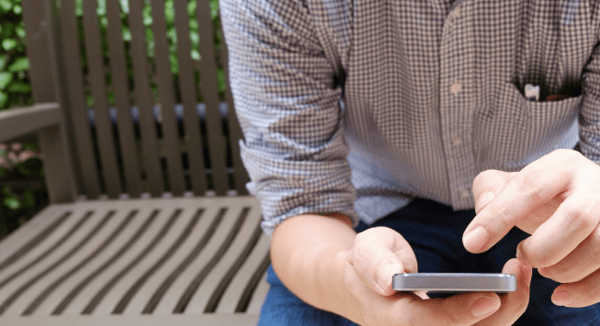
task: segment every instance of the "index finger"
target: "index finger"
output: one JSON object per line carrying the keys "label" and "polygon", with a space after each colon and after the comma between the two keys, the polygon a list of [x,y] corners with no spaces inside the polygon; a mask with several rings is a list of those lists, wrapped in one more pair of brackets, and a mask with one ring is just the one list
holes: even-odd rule
{"label": "index finger", "polygon": [[506,185],[476,216],[466,229],[463,238],[463,243],[466,249],[473,253],[484,252],[493,246],[527,215],[532,209],[547,202],[568,188],[570,177],[569,164],[561,164],[562,159],[557,158],[554,152],[530,164],[514,176]]}

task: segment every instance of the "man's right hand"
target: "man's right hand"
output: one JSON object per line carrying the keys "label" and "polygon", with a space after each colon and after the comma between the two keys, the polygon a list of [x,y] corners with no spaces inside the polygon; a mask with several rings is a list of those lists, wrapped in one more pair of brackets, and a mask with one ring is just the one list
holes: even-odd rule
{"label": "man's right hand", "polygon": [[505,264],[502,272],[516,275],[518,282],[517,291],[499,296],[492,292],[458,294],[445,299],[428,299],[424,296],[397,292],[392,289],[392,278],[395,273],[417,272],[417,262],[412,248],[400,234],[389,228],[377,227],[365,231],[357,235],[351,249],[344,252],[344,283],[359,305],[361,310],[354,312],[355,321],[367,326],[404,325],[490,325],[498,326],[511,325],[523,314],[528,304],[532,269],[512,259]]}

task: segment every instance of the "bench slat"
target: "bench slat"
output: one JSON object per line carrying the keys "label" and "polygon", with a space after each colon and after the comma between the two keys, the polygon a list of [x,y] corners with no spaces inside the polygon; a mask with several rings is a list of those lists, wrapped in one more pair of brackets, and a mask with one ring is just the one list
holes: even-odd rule
{"label": "bench slat", "polygon": [[222,123],[222,118],[219,112],[219,99],[218,95],[216,61],[214,50],[213,37],[214,31],[210,14],[210,0],[197,0],[196,17],[199,27],[199,32],[200,40],[199,49],[201,56],[200,68],[201,76],[200,88],[203,100],[206,105],[206,122],[208,146],[214,189],[218,195],[223,195],[227,194],[228,182],[226,171],[226,157],[225,155],[226,141],[223,136]]}
{"label": "bench slat", "polygon": [[[259,230],[261,233],[259,238],[244,264],[239,269],[235,276],[228,285],[215,311],[218,313],[235,313],[239,310],[246,311],[252,298],[252,294],[263,276],[270,261],[268,252],[270,244],[270,238]],[[263,296],[261,303],[265,300]]]}
{"label": "bench slat", "polygon": [[158,223],[150,228],[146,238],[137,246],[132,247],[130,256],[116,263],[111,270],[102,276],[99,281],[90,288],[87,295],[82,295],[86,302],[76,303],[65,312],[72,314],[103,315],[111,314],[117,305],[135,284],[140,284],[141,280],[151,267],[156,264],[156,260],[172,245],[173,238],[180,234],[188,221],[185,220],[186,214],[178,214],[176,209],[168,208],[160,210],[154,208],[152,214],[156,214]]}
{"label": "bench slat", "polygon": [[258,225],[262,216],[260,210],[251,210],[250,207],[244,207],[246,217],[244,223],[255,227],[242,227],[237,234],[227,251],[220,257],[217,265],[211,270],[204,281],[189,301],[185,311],[194,312],[214,312],[224,292],[228,287],[235,274],[248,272],[252,273],[252,271],[240,271],[239,269],[247,258],[262,232]]}
{"label": "bench slat", "polygon": [[266,297],[270,288],[270,284],[266,281],[267,273],[265,272],[258,284],[253,294],[246,311],[249,314],[259,314]]}
{"label": "bench slat", "polygon": [[163,140],[164,145],[163,148],[166,155],[169,187],[173,195],[178,196],[183,195],[185,188],[179,136],[177,126],[177,122],[174,111],[174,107],[175,101],[173,87],[173,77],[170,70],[170,64],[168,51],[169,45],[166,34],[166,26],[164,6],[165,4],[163,0],[151,0],[152,8],[152,17],[153,21],[152,28],[154,35],[155,47],[154,45],[156,72],[162,120]]}
{"label": "bench slat", "polygon": [[101,211],[80,212],[80,218],[85,219],[84,227],[70,237],[66,244],[57,249],[48,260],[41,264],[38,264],[26,272],[21,275],[14,281],[6,285],[0,295],[0,315],[16,315],[21,314],[34,297],[52,280],[63,272],[71,268],[84,256],[93,248],[101,243],[101,235],[108,229],[107,227],[113,219],[114,212],[105,210]]}
{"label": "bench slat", "polygon": [[132,220],[116,239],[101,254],[96,261],[89,263],[76,274],[70,276],[68,282],[59,287],[43,302],[36,309],[35,314],[49,315],[54,314],[62,314],[65,308],[74,302],[77,298],[82,299],[79,295],[93,282],[97,279],[101,279],[105,275],[107,270],[125,256],[128,251],[144,236],[152,224],[156,222],[156,215],[146,210],[132,210],[130,213]]}
{"label": "bench slat", "polygon": [[89,76],[96,76],[96,78],[90,78],[88,81],[91,87],[96,131],[96,137],[99,147],[102,170],[102,175],[106,192],[110,198],[118,198],[122,192],[122,188],[115,149],[115,143],[108,113],[107,91],[104,82],[105,71],[103,61],[99,26],[96,11],[96,1],[83,1],[83,11],[84,38],[89,72]]}
{"label": "bench slat", "polygon": [[117,119],[118,135],[123,166],[125,185],[125,192],[132,197],[139,197],[142,192],[140,173],[138,162],[138,152],[135,146],[133,130],[133,124],[130,107],[129,88],[127,77],[127,66],[125,60],[125,52],[123,47],[122,32],[122,27],[120,15],[120,6],[118,2],[113,0],[106,1],[107,18],[108,22],[107,27],[107,34],[109,49],[109,54],[111,77],[111,88],[114,93],[118,118]]}
{"label": "bench slat", "polygon": [[[239,195],[247,195],[249,191],[245,188],[250,179],[241,159],[239,141],[244,138],[241,129],[236,113],[234,109],[233,98],[230,87],[228,65],[224,63],[223,67],[226,87],[225,92],[225,100],[227,104],[228,112],[228,117],[227,121],[229,130],[229,139],[233,162],[235,189]],[[228,62],[228,53],[224,40],[221,51],[221,62],[226,63]]]}
{"label": "bench slat", "polygon": [[[173,313],[178,313],[177,306],[183,297],[194,291],[203,280],[208,271],[214,267],[213,257],[217,256],[223,241],[232,230],[238,224],[241,211],[238,209],[224,209],[220,207],[214,213],[220,221],[210,238],[199,254],[178,277],[178,278],[171,287],[177,291],[167,291],[166,293],[154,309],[156,314]],[[138,306],[139,311],[145,311],[149,313],[148,309],[152,307],[147,306],[148,300],[146,300]],[[165,271],[160,280],[165,280],[172,271]],[[155,292],[154,290],[147,293],[146,298],[152,298]],[[184,284],[182,286],[177,284]]]}
{"label": "bench slat", "polygon": [[69,87],[63,87],[67,98],[68,107],[65,106],[66,112],[70,118],[70,126],[77,155],[78,169],[81,176],[84,189],[81,190],[87,197],[93,199],[97,198],[101,194],[99,175],[96,166],[96,155],[93,149],[92,139],[89,122],[86,113],[87,105],[85,96],[80,49],[80,42],[77,33],[77,25],[73,0],[63,0],[60,7],[61,35],[61,41],[63,46],[59,49],[59,53],[62,54],[60,62],[63,70],[64,85]]}
{"label": "bench slat", "polygon": [[164,193],[165,189],[158,151],[158,142],[155,123],[152,111],[154,101],[150,89],[150,81],[148,73],[149,69],[147,61],[147,55],[142,11],[144,7],[143,0],[129,0],[129,25],[132,36],[130,44],[131,48],[132,64],[134,75],[135,103],[139,113],[139,124],[144,171],[146,175],[145,182],[150,193],[154,197],[159,197]]}
{"label": "bench slat", "polygon": [[191,53],[189,22],[187,11],[188,2],[184,1],[174,1],[175,17],[175,25],[177,33],[178,60],[179,66],[179,83],[182,95],[183,107],[183,120],[185,132],[186,150],[188,158],[189,173],[193,192],[197,195],[203,195],[207,188],[206,177],[206,173],[204,165],[204,156],[202,152],[202,137],[200,133],[199,122],[199,118],[196,109],[197,97],[194,76],[195,71],[193,62],[191,58]]}

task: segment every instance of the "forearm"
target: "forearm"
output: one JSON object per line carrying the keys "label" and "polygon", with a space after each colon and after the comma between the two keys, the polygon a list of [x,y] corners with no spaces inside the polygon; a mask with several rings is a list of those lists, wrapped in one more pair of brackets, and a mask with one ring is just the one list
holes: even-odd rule
{"label": "forearm", "polygon": [[301,299],[307,303],[318,308],[336,313],[356,321],[361,318],[356,314],[359,310],[357,303],[344,285],[343,268],[347,251],[352,247],[356,233],[351,227],[350,219],[343,216],[329,217],[306,214],[287,219],[275,229],[272,240],[271,253],[273,267],[284,284]]}

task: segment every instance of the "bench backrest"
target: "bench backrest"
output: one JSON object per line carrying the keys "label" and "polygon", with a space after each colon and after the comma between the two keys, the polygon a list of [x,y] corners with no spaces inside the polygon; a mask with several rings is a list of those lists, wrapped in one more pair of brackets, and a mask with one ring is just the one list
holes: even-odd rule
{"label": "bench backrest", "polygon": [[[216,54],[213,42],[214,31],[210,13],[210,0],[196,0],[195,22],[198,26],[199,46],[196,50],[202,59],[193,60],[188,15],[188,1],[173,0],[175,20],[176,42],[167,35],[164,0],[128,0],[128,13],[123,13],[120,0],[106,0],[106,36],[100,31],[97,0],[83,0],[83,16],[77,18],[74,0],[22,0],[28,53],[31,64],[30,74],[35,102],[59,102],[63,113],[67,141],[65,146],[70,154],[76,193],[93,199],[106,195],[110,198],[150,196],[157,197],[169,193],[174,196],[215,194],[224,196],[233,190],[243,195],[248,177],[239,157],[238,141],[242,137],[228,86],[220,99],[217,78],[217,66],[222,65],[227,86],[227,64],[225,43],[221,41],[221,52]],[[149,55],[146,40],[148,22],[143,19],[143,10],[151,10],[151,29],[154,45]],[[172,72],[173,58],[169,57],[169,46],[177,48],[177,79]],[[122,16],[127,20],[131,38],[124,43]],[[108,45],[108,63],[102,55]],[[151,86],[155,83],[159,94],[153,94]],[[114,104],[108,100],[108,93],[114,94]],[[83,38],[78,31],[78,22],[83,28]],[[86,60],[86,71],[81,67]],[[128,67],[133,74],[128,76]]]}

